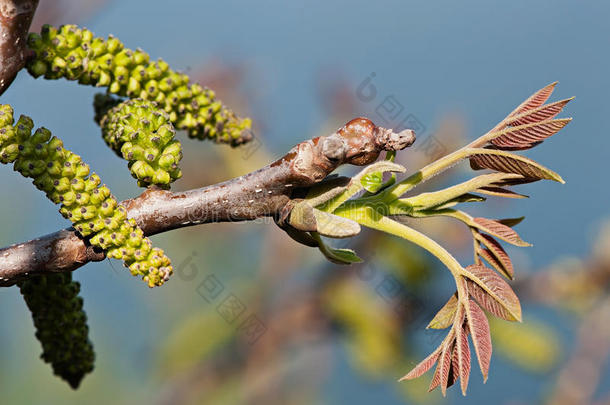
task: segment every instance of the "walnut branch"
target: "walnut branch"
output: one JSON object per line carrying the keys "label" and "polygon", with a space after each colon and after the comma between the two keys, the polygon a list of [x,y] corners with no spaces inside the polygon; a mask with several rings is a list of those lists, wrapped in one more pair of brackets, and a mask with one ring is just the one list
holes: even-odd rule
{"label": "walnut branch", "polygon": [[26,40],[31,22],[38,4],[38,0],[0,0],[0,95],[5,91],[12,82],[18,73],[24,66],[29,52],[26,46]]}
{"label": "walnut branch", "polygon": [[[416,140],[413,131],[407,130],[398,133],[376,126],[368,119],[358,117],[330,135],[318,137],[298,144],[280,159],[254,172],[222,183],[183,192],[172,192],[155,189],[149,189],[136,198],[123,201],[129,217],[134,219],[147,236],[179,228],[213,222],[247,221],[263,217],[279,218],[285,214],[290,202],[300,196],[299,190],[315,185],[342,164],[367,165],[375,161],[382,150],[395,151],[409,146]],[[99,261],[105,259],[105,254],[95,249],[73,229],[69,228],[23,243],[0,249],[0,286],[9,286],[30,275],[52,272],[72,271],[91,261]]]}

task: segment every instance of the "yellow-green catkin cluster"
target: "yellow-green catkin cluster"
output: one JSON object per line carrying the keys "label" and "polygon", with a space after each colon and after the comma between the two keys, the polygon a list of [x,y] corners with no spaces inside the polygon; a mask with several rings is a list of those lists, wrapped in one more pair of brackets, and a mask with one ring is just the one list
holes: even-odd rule
{"label": "yellow-green catkin cluster", "polygon": [[148,54],[139,49],[134,51],[126,48],[119,40],[111,36],[106,39],[94,37],[91,31],[72,25],[63,25],[59,29],[45,24],[40,35],[33,33],[28,37],[28,46],[35,54],[28,64],[27,69],[34,77],[43,76],[48,79],[66,78],[84,84],[107,87],[109,92],[117,95],[154,101],[167,112],[176,128],[187,131],[190,137],[201,139],[210,139],[235,146],[252,140],[251,119],[240,119],[229,109],[216,99],[214,91],[190,82],[188,76],[174,71],[162,60],[151,62]]}
{"label": "yellow-green catkin cluster", "polygon": [[83,300],[79,296],[80,284],[72,280],[72,273],[58,273],[53,274],[34,276],[17,284],[32,315],[37,338],[42,346],[41,358],[52,366],[54,373],[69,383],[72,388],[76,389],[85,375],[93,370],[95,357],[94,349],[88,337],[89,333],[86,314],[83,309]]}
{"label": "yellow-green catkin cluster", "polygon": [[179,141],[174,139],[175,131],[166,113],[157,109],[155,103],[140,99],[134,99],[125,101],[110,109],[101,120],[100,124],[105,142],[120,156],[127,160],[132,176],[138,180],[138,186],[145,187],[155,185],[161,188],[168,189],[171,183],[182,176],[178,164],[182,157],[181,145]]}
{"label": "yellow-green catkin cluster", "polygon": [[153,248],[150,240],[144,236],[142,231],[133,219],[128,219],[126,209],[118,204],[115,198],[95,173],[90,174],[89,166],[77,155],[65,149],[61,140],[52,136],[47,128],[39,128],[32,134],[33,122],[30,118],[22,115],[14,125],[13,110],[9,105],[0,105],[0,163],[14,163],[14,169],[26,177],[32,178],[35,186],[46,193],[47,197],[56,204],[61,204],[60,213],[72,222],[76,230],[85,237],[90,237],[90,243],[106,251],[108,257],[122,259],[133,275],[141,275],[150,287],[161,285],[167,280],[173,271],[169,259],[161,249]]}

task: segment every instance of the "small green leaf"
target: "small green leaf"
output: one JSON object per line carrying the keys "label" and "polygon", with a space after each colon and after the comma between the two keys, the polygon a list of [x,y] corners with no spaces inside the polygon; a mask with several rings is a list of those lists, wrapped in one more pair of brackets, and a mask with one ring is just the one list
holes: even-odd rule
{"label": "small green leaf", "polygon": [[430,322],[426,328],[429,329],[443,329],[447,328],[453,324],[458,306],[458,302],[457,293],[456,291]]}
{"label": "small green leaf", "polygon": [[312,232],[311,235],[319,244],[319,249],[324,256],[330,261],[336,264],[342,264],[346,265],[354,263],[358,263],[363,261],[354,251],[350,249],[336,248],[329,246],[324,242],[319,234],[315,232]]}
{"label": "small green leaf", "polygon": [[383,174],[380,172],[375,172],[364,175],[360,181],[365,190],[371,193],[376,193],[380,189],[383,184]]}
{"label": "small green leaf", "polygon": [[325,256],[331,260],[331,255],[335,263],[340,262],[343,264],[347,264],[358,263],[363,261],[352,249],[348,249],[327,247],[327,251],[325,252]]}

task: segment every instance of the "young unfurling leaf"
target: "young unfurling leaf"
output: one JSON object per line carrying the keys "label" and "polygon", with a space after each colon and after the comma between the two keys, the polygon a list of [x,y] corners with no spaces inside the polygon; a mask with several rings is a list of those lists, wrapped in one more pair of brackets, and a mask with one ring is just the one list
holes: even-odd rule
{"label": "young unfurling leaf", "polygon": [[467,389],[471,367],[471,361],[469,344],[467,336],[468,336],[468,329],[461,322],[456,331],[456,339],[454,351],[454,356],[455,360],[454,367],[454,371],[459,377],[461,381],[461,386],[462,394],[465,395]]}
{"label": "young unfurling leaf", "polygon": [[551,170],[528,158],[505,151],[490,149],[485,149],[479,148],[469,150],[470,158],[470,165],[473,170],[490,169],[501,172],[519,174],[527,178],[554,180],[563,184],[564,182],[560,175]]}
{"label": "young unfurling leaf", "polygon": [[471,281],[468,282],[468,290],[471,296],[485,309],[497,317],[511,321],[521,321],[521,309],[519,301],[513,290],[497,273],[483,265],[472,265],[465,268],[467,276]]}
{"label": "young unfurling leaf", "polygon": [[497,221],[480,217],[472,219],[472,226],[473,226],[486,233],[490,234],[516,246],[526,247],[531,245],[520,238],[516,231],[509,227]]}
{"label": "young unfurling leaf", "polygon": [[524,216],[521,217],[511,218],[498,219],[495,221],[511,228],[517,225],[522,222],[525,218]]}
{"label": "young unfurling leaf", "polygon": [[552,119],[561,112],[567,103],[571,101],[573,98],[566,99],[544,105],[534,109],[527,110],[520,114],[514,116],[507,120],[506,119],[506,124],[512,126],[520,125]]}
{"label": "young unfurling leaf", "polygon": [[490,140],[492,144],[500,149],[509,149],[513,148],[524,149],[532,147],[558,132],[571,121],[571,117],[564,119],[554,119],[531,123],[512,127],[508,127],[500,131]]}
{"label": "young unfurling leaf", "polygon": [[451,373],[452,357],[453,348],[454,344],[452,339],[452,341],[446,344],[440,358],[438,367],[440,370],[440,383],[442,395],[445,396],[446,392],[449,382],[449,377]]}
{"label": "young unfurling leaf", "polygon": [[479,257],[485,260],[495,269],[509,279],[513,279],[505,270],[502,265],[494,255],[487,249],[479,246],[476,251]]}
{"label": "young unfurling leaf", "polygon": [[401,381],[414,379],[419,377],[425,373],[432,368],[438,359],[439,355],[440,355],[441,347],[439,347],[416,366],[408,373],[398,380]]}
{"label": "young unfurling leaf", "polygon": [[515,177],[511,178],[504,179],[499,181],[497,181],[490,185],[491,186],[501,187],[514,186],[536,182],[540,180],[539,178],[524,177],[519,175]]}
{"label": "young unfurling leaf", "polygon": [[486,187],[482,187],[474,191],[478,193],[494,196],[508,198],[520,199],[525,198],[529,198],[529,196],[517,193],[508,189],[503,188],[501,187],[490,186]]}
{"label": "young unfurling leaf", "polygon": [[449,327],[453,323],[458,305],[457,293],[456,291],[447,302],[438,312],[428,325],[427,328],[432,329],[444,329]]}
{"label": "young unfurling leaf", "polygon": [[485,381],[487,380],[492,351],[492,346],[489,325],[487,318],[485,314],[475,301],[469,300],[468,304],[466,307],[467,321],[473,344],[478,360],[481,371]]}
{"label": "young unfurling leaf", "polygon": [[537,91],[529,97],[523,102],[514,110],[507,116],[511,118],[519,115],[526,111],[535,109],[541,106],[546,102],[553,92],[557,82],[554,82],[550,84]]}
{"label": "young unfurling leaf", "polygon": [[452,332],[449,334],[441,346],[441,351],[436,369],[430,384],[428,391],[432,391],[440,385],[443,396],[445,396],[449,379],[449,375],[451,368],[451,358],[454,338]]}
{"label": "young unfurling leaf", "polygon": [[502,274],[509,279],[514,279],[514,271],[511,259],[501,245],[493,237],[476,232],[474,236],[480,242],[485,245],[486,249],[481,249],[477,253],[491,264]]}
{"label": "young unfurling leaf", "polygon": [[379,172],[372,172],[374,173],[369,173],[362,177],[361,182],[362,185],[365,190],[371,193],[375,193],[382,187],[383,183],[383,173]]}

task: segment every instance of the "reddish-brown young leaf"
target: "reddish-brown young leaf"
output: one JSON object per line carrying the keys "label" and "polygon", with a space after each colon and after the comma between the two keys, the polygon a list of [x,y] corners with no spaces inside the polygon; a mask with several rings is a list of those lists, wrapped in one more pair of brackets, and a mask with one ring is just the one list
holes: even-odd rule
{"label": "reddish-brown young leaf", "polygon": [[454,351],[454,364],[453,366],[457,372],[461,381],[461,387],[462,393],[465,397],[468,384],[471,367],[471,361],[469,344],[467,336],[468,336],[468,331],[465,327],[465,325],[461,325],[456,332],[456,339]]}
{"label": "reddish-brown young leaf", "polygon": [[551,95],[557,83],[557,81],[548,85],[537,91],[533,94],[527,99],[523,102],[514,110],[509,115],[509,117],[513,117],[518,115],[526,111],[531,110],[537,108],[545,103]]}
{"label": "reddish-brown young leaf", "polygon": [[451,372],[452,361],[451,360],[454,345],[454,341],[447,344],[443,352],[439,361],[439,367],[442,363],[441,376],[441,391],[443,396],[446,396],[446,391],[449,384],[449,376]]}
{"label": "reddish-brown young leaf", "polygon": [[564,119],[554,119],[531,123],[512,127],[508,127],[498,132],[496,136],[490,142],[500,149],[509,148],[515,148],[526,149],[536,145],[542,141],[558,132],[571,121],[571,117]]}
{"label": "reddish-brown young leaf", "polygon": [[457,292],[450,297],[450,298],[430,322],[426,328],[429,329],[444,329],[452,325],[453,323],[458,305]]}
{"label": "reddish-brown young leaf", "polygon": [[484,244],[487,249],[481,249],[478,253],[501,273],[511,280],[514,278],[514,269],[510,258],[502,246],[493,237],[479,233],[478,232],[475,236],[477,240]]}
{"label": "reddish-brown young leaf", "polygon": [[517,193],[508,189],[500,187],[490,186],[485,186],[487,187],[482,187],[474,191],[475,192],[488,195],[507,198],[513,198],[518,199],[529,198],[529,196]]}
{"label": "reddish-brown young leaf", "polygon": [[[508,275],[502,265],[493,255],[489,250],[485,248],[480,248],[477,252],[480,258],[484,259],[496,270],[508,279],[513,279],[509,274]],[[480,264],[479,262],[475,264]]]}
{"label": "reddish-brown young leaf", "polygon": [[428,390],[428,392],[430,392],[437,388],[441,383],[441,377],[442,371],[441,373],[442,368],[441,363],[443,356],[441,351],[441,353],[439,357],[439,359],[434,372],[433,377],[430,383]]}
{"label": "reddish-brown young leaf", "polygon": [[441,351],[441,347],[439,347],[417,365],[408,373],[398,380],[400,381],[409,380],[419,377],[431,369],[438,359]]}
{"label": "reddish-brown young leaf", "polygon": [[444,397],[446,394],[446,390],[449,379],[449,375],[451,366],[451,356],[454,339],[455,339],[453,331],[451,331],[446,339],[441,346],[441,351],[436,369],[429,387],[429,392],[440,386]]}
{"label": "reddish-brown young leaf", "polygon": [[487,380],[492,351],[491,335],[490,334],[489,324],[485,314],[475,301],[470,300],[466,307],[467,321],[471,337],[480,368],[485,381]]}
{"label": "reddish-brown young leaf", "polygon": [[451,357],[451,370],[450,368],[448,387],[452,386],[456,383],[459,378],[459,366],[457,350],[457,341],[456,339],[456,344],[454,344],[453,351]]}
{"label": "reddish-brown young leaf", "polygon": [[510,286],[494,270],[482,265],[472,265],[465,268],[468,277],[471,281],[468,282],[468,290],[470,294],[479,304],[482,307],[497,317],[511,321],[521,321],[521,309],[519,301],[516,295]]}
{"label": "reddish-brown young leaf", "polygon": [[531,245],[520,238],[516,231],[500,222],[490,219],[479,217],[475,217],[477,218],[473,218],[474,226],[480,230],[486,233],[490,234],[516,246],[526,247]]}
{"label": "reddish-brown young leaf", "polygon": [[516,178],[504,179],[490,184],[490,186],[504,187],[509,186],[513,186],[531,183],[534,182],[541,180],[537,178],[522,177],[518,177],[520,178]]}
{"label": "reddish-brown young leaf", "polygon": [[551,119],[558,115],[563,109],[573,98],[569,98],[551,103],[532,109],[525,111],[522,113],[514,116],[507,120],[505,124],[512,126],[521,125]]}
{"label": "reddish-brown young leaf", "polygon": [[501,172],[519,174],[525,177],[537,179],[542,179],[553,180],[564,184],[563,179],[558,174],[534,161],[523,156],[518,155],[509,152],[496,149],[477,149],[477,153],[473,153],[470,157],[470,165],[473,170],[490,169]]}
{"label": "reddish-brown young leaf", "polygon": [[498,222],[504,225],[511,227],[513,227],[517,225],[522,222],[525,218],[524,216],[521,217],[513,218],[497,219],[496,222]]}

